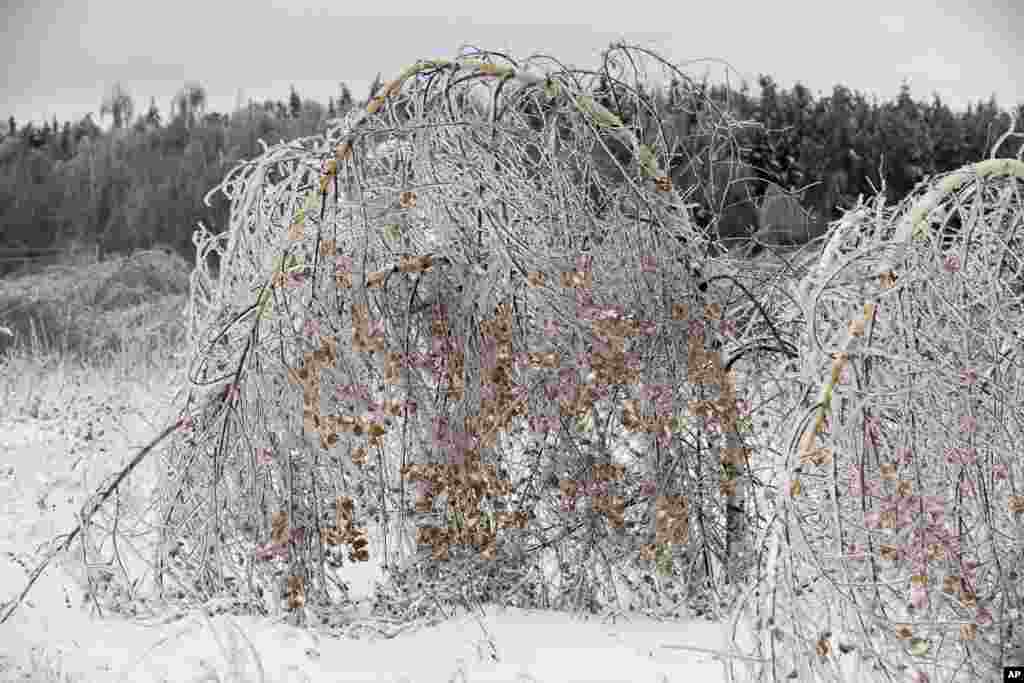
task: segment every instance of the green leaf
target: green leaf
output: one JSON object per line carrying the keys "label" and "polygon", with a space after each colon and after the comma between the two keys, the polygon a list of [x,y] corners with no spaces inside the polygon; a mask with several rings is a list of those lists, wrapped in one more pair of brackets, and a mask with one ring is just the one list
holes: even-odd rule
{"label": "green leaf", "polygon": [[320,196],[318,192],[311,190],[304,199],[303,206],[297,209],[293,216],[293,223],[305,224],[306,216],[310,214],[315,214],[319,209]]}
{"label": "green leaf", "polygon": [[659,575],[666,576],[671,576],[673,569],[673,561],[668,544],[661,544],[657,547],[656,554],[656,567]]}
{"label": "green leaf", "polygon": [[449,528],[458,531],[462,530],[462,516],[460,512],[456,510],[453,510],[449,519]]}
{"label": "green leaf", "polygon": [[639,148],[639,160],[641,168],[647,177],[653,178],[659,176],[659,171],[654,151],[648,145],[641,145]]}
{"label": "green leaf", "polygon": [[419,71],[422,71],[430,69],[440,68],[452,64],[448,60],[440,59],[435,59],[431,60],[424,60],[421,65]]}
{"label": "green leaf", "polygon": [[391,241],[398,241],[402,235],[401,227],[397,224],[391,223],[384,226],[384,235]]}
{"label": "green leaf", "polygon": [[399,73],[397,80],[403,81],[417,74],[421,71],[434,67],[433,60],[421,63],[415,64],[408,66]]}
{"label": "green leaf", "polygon": [[304,203],[303,210],[307,212],[312,212],[319,209],[321,198],[319,192],[315,190],[310,190],[307,194]]}
{"label": "green leaf", "polygon": [[919,657],[924,657],[929,652],[930,644],[928,640],[917,638],[912,638],[910,642],[909,650],[912,655]]}
{"label": "green leaf", "polygon": [[603,129],[608,128],[614,129],[623,127],[622,121],[614,114],[598,103],[593,98],[583,95],[579,95],[576,100],[578,107],[591,118],[598,127]]}
{"label": "green leaf", "polygon": [[271,287],[265,287],[261,292],[257,300],[256,306],[257,308],[257,315],[259,319],[265,319],[269,314],[272,309]]}
{"label": "green leaf", "polygon": [[318,212],[320,204],[320,194],[315,190],[311,190],[306,195],[302,207],[299,207],[294,213],[292,223],[304,224],[308,214],[314,214]]}

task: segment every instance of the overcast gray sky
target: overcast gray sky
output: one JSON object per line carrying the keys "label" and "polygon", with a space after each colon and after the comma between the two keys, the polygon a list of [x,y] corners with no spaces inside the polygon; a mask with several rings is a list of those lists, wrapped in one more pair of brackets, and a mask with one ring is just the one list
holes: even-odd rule
{"label": "overcast gray sky", "polygon": [[[103,95],[118,80],[133,98],[137,114],[145,110],[152,95],[166,117],[171,99],[187,79],[199,81],[208,91],[208,111],[230,112],[238,100],[286,99],[291,82],[302,96],[326,102],[344,80],[360,98],[378,70],[386,79],[420,58],[454,57],[462,44],[509,52],[518,59],[543,51],[579,68],[597,67],[600,50],[621,39],[652,48],[676,64],[702,58],[724,59],[756,89],[756,74],[767,73],[788,90],[798,79],[815,94],[829,94],[836,83],[889,100],[906,78],[915,99],[928,99],[934,90],[956,109],[994,94],[1003,109],[1024,101],[1024,19],[1019,0],[991,0],[972,7],[948,0],[860,1],[792,0],[781,2],[567,2],[524,0],[513,2],[450,1],[431,6],[423,2],[359,0],[260,2],[253,0],[177,0],[159,3],[127,0],[2,0],[0,59],[9,66],[0,85],[0,121],[12,113],[20,123],[52,118],[76,120],[91,110],[96,120]],[[699,78],[708,64],[699,61],[687,69]],[[723,68],[711,65],[710,78],[719,80]]]}

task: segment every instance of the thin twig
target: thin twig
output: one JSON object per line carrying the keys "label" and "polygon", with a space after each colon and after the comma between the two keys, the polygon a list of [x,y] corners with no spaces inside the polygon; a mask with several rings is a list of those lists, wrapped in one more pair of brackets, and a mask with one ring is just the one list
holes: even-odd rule
{"label": "thin twig", "polygon": [[[79,523],[67,536],[64,542],[48,552],[46,557],[36,568],[32,573],[26,585],[18,597],[6,604],[3,616],[0,620],[0,624],[6,623],[20,605],[52,560],[61,552],[66,551],[77,536],[89,523],[92,518],[120,485],[145,458],[155,448],[177,429],[177,424],[172,424],[166,428],[137,454],[116,476],[111,484],[105,489],[98,491],[94,497],[96,501],[87,513],[83,507]],[[215,394],[208,399],[210,402],[219,396]]]}

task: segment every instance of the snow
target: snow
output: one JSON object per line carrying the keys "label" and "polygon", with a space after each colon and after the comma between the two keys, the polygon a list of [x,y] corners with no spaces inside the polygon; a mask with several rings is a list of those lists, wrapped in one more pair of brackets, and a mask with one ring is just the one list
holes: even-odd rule
{"label": "snow", "polygon": [[[657,646],[681,642],[710,650],[723,646],[721,628],[709,623],[661,624],[643,618],[614,624],[579,620],[560,614],[489,608],[481,621],[495,644],[493,651],[476,617],[465,614],[440,625],[386,639],[339,640],[255,618],[194,615],[161,627],[147,627],[116,619],[99,620],[63,605],[56,579],[36,589],[58,599],[39,601],[3,626],[2,656],[16,658],[40,646],[59,657],[64,671],[83,676],[85,680],[174,681],[217,680],[201,676],[215,671],[220,680],[315,681],[573,681],[600,682],[724,680],[722,664],[709,653],[668,650]],[[465,678],[452,677],[460,669]]]}
{"label": "snow", "polygon": [[[65,681],[388,681],[416,683],[435,681],[649,682],[726,680],[722,661],[714,653],[728,650],[725,628],[706,621],[659,622],[641,615],[626,615],[613,621],[579,618],[559,612],[490,607],[472,614],[462,609],[448,621],[388,638],[365,633],[358,638],[340,639],[256,617],[205,614],[201,609],[161,623],[95,615],[74,577],[81,576],[81,555],[62,555],[50,565],[13,616],[0,627],[0,680]],[[15,386],[7,386],[0,419],[0,595],[5,603],[20,594],[49,540],[74,528],[76,512],[108,473],[116,471],[172,419],[173,388],[183,386],[170,376],[148,381],[129,379],[113,381],[98,371],[79,375],[64,370],[32,371],[8,367]],[[380,576],[372,562],[343,568],[354,599],[365,599]],[[138,482],[153,482],[154,463],[143,464]],[[133,577],[145,565],[128,564]],[[139,501],[129,493],[126,503]]]}

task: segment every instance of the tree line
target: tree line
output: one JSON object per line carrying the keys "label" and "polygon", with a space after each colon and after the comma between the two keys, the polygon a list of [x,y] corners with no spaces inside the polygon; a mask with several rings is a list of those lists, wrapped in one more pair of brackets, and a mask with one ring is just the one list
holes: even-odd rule
{"label": "tree line", "polygon": [[[189,260],[193,258],[191,236],[198,220],[218,231],[226,228],[230,206],[218,195],[207,208],[202,199],[235,163],[262,154],[259,138],[270,143],[323,133],[328,122],[367,100],[357,101],[344,83],[326,105],[300,96],[292,86],[286,100],[247,103],[227,114],[206,111],[207,95],[201,83],[189,82],[175,95],[165,116],[151,99],[146,111],[137,111],[130,93],[116,83],[100,103],[101,122],[109,116],[112,126],[106,132],[88,114],[75,123],[53,119],[38,127],[9,118],[6,131],[0,132],[0,245],[41,249],[71,245],[97,245],[102,255],[166,243]],[[791,91],[780,88],[770,76],[761,75],[755,97],[746,83],[738,89],[700,83],[710,100],[728,108],[738,120],[751,122],[736,133],[743,159],[757,178],[801,194],[801,200],[835,218],[861,194],[871,197],[884,182],[890,202],[907,194],[925,176],[945,172],[988,156],[992,145],[1010,126],[1010,112],[1000,109],[994,98],[969,104],[966,111],[955,112],[936,94],[927,103],[913,99],[908,85],[902,85],[894,99],[883,102],[837,84],[830,95],[816,98],[799,82]],[[659,118],[700,115],[672,109],[674,82],[646,93]],[[1000,156],[1016,156],[1022,141],[1016,137],[1000,149]],[[382,84],[378,76],[367,97],[372,97]],[[1024,102],[1014,112],[1024,119]],[[627,125],[646,126],[625,116]],[[714,208],[702,207],[705,219]],[[764,190],[750,185],[756,196]]]}

